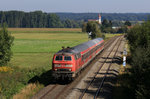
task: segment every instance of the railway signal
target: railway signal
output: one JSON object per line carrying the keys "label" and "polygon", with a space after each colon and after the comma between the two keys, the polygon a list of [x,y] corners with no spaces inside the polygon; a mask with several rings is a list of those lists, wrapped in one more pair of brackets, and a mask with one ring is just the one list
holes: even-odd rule
{"label": "railway signal", "polygon": [[124,48],[123,55],[123,66],[126,66],[126,59],[127,53],[126,48]]}
{"label": "railway signal", "polygon": [[126,62],[123,62],[123,66],[126,66]]}

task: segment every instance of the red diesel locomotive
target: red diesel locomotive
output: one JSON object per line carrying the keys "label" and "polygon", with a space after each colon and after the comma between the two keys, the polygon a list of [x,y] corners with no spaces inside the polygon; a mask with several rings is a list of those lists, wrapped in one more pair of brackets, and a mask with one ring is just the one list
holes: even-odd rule
{"label": "red diesel locomotive", "polygon": [[66,77],[70,78],[74,78],[88,63],[98,54],[104,49],[104,40],[101,38],[97,38],[89,41],[70,48],[71,47],[64,48],[56,53],[57,54],[54,54],[52,65],[53,75],[56,79],[61,78],[66,78]]}

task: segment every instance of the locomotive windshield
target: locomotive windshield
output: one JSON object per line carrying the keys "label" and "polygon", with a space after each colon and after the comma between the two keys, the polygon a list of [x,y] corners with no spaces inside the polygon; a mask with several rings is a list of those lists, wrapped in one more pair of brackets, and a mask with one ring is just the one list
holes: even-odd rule
{"label": "locomotive windshield", "polygon": [[67,61],[71,61],[72,60],[71,56],[65,56],[57,55],[55,58],[56,61],[63,61],[61,60]]}
{"label": "locomotive windshield", "polygon": [[72,61],[71,56],[64,56],[64,60],[67,61],[71,61],[71,59]]}
{"label": "locomotive windshield", "polygon": [[56,56],[55,60],[61,61],[62,60],[62,56],[58,55],[60,56]]}

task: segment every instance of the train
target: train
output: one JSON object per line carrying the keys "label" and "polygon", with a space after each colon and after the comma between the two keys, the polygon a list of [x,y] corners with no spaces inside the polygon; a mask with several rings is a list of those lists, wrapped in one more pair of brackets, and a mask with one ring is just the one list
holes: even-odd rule
{"label": "train", "polygon": [[68,47],[66,48],[62,47],[62,49],[56,53],[54,54],[52,62],[52,67],[53,77],[56,79],[60,79],[67,78],[72,79],[76,77],[87,65],[90,61],[94,59],[96,55],[97,55],[101,52],[103,51],[104,47],[104,40],[101,38],[97,38],[86,42],[73,47]]}

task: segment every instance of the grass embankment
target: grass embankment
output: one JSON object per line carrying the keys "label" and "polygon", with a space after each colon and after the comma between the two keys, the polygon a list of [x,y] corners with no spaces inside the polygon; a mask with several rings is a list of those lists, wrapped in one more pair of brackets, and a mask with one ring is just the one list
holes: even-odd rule
{"label": "grass embankment", "polygon": [[[0,87],[0,97],[7,98],[12,98],[12,96],[15,95],[13,98],[18,99],[18,97],[25,97],[25,99],[27,99],[37,92],[38,90],[47,85],[51,82],[51,71],[50,71],[52,63],[53,54],[60,50],[62,46],[66,46],[65,47],[69,46],[71,47],[79,44],[88,40],[87,34],[81,32],[81,29],[60,29],[36,28],[9,28],[8,30],[10,31],[15,38],[13,48],[12,46],[13,56],[11,60],[8,65],[9,66],[11,67],[13,71],[9,72],[10,71],[6,71],[0,72],[0,80],[1,78]],[[107,37],[105,38],[115,36],[110,34],[105,36]],[[33,92],[32,94],[29,92]]]}
{"label": "grass embankment", "polygon": [[133,99],[133,95],[131,90],[130,89],[128,84],[130,83],[129,80],[129,75],[130,75],[127,70],[130,68],[132,68],[128,65],[125,67],[121,66],[119,74],[117,78],[117,82],[113,91],[113,99]]}

